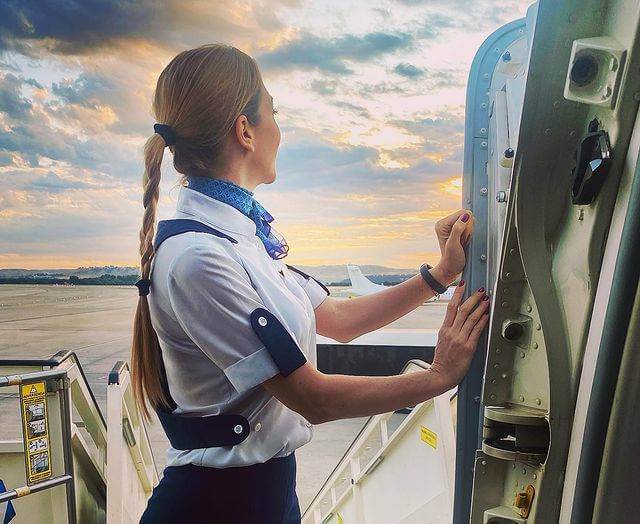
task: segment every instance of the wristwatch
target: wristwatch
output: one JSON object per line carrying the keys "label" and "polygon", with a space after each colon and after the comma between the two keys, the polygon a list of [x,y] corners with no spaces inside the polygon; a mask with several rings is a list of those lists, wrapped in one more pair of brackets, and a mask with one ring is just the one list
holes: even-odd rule
{"label": "wristwatch", "polygon": [[432,290],[438,294],[442,294],[447,291],[448,287],[443,285],[434,278],[429,271],[433,267],[425,263],[420,266],[420,273],[425,282],[430,286]]}

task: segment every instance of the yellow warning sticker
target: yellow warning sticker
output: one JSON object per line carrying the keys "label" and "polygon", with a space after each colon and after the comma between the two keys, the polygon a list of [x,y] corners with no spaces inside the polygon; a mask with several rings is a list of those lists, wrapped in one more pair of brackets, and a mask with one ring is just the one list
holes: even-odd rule
{"label": "yellow warning sticker", "polygon": [[46,386],[44,381],[20,385],[21,412],[22,416],[27,484],[31,485],[52,476],[47,416]]}
{"label": "yellow warning sticker", "polygon": [[437,434],[424,426],[421,426],[421,440],[425,442],[435,449],[437,448]]}

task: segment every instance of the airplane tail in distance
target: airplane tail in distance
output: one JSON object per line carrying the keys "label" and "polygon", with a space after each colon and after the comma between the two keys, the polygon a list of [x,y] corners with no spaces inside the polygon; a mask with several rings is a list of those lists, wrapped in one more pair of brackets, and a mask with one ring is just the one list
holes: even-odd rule
{"label": "airplane tail in distance", "polygon": [[387,287],[380,284],[377,284],[368,279],[362,272],[358,265],[347,264],[348,275],[351,282],[353,293],[360,295],[365,295],[374,293],[386,288]]}

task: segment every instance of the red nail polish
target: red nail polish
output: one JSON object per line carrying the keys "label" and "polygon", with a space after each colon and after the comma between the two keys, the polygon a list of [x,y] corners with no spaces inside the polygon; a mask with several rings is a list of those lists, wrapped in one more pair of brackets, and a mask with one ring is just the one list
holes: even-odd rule
{"label": "red nail polish", "polygon": [[467,222],[468,221],[470,217],[469,214],[465,213],[461,218],[462,223],[463,222]]}
{"label": "red nail polish", "polygon": [[490,297],[486,294],[485,294],[482,299],[483,301],[487,301],[489,298]]}
{"label": "red nail polish", "polygon": [[483,293],[485,292],[485,288],[483,287],[479,288],[478,291],[479,293]]}
{"label": "red nail polish", "polygon": [[458,284],[460,287],[464,285],[465,283],[465,281],[464,280],[460,280],[459,284]]}

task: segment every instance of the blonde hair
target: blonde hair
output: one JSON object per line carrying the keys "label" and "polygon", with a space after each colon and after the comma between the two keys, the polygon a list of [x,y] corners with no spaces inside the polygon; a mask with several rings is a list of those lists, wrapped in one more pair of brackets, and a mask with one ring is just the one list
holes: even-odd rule
{"label": "blonde hair", "polygon": [[[160,74],[155,90],[152,109],[157,122],[170,125],[176,136],[175,143],[169,147],[174,157],[174,167],[182,176],[182,183],[189,176],[214,176],[224,163],[224,140],[234,127],[237,117],[244,113],[251,124],[257,124],[262,80],[258,66],[253,58],[234,47],[222,44],[209,44],[184,51],[175,56]],[[131,355],[131,372],[134,395],[144,417],[149,418],[148,404],[154,409],[161,408],[171,410],[171,399],[167,397],[163,388],[164,371],[158,337],[152,325],[147,296],[140,296],[135,314]],[[153,134],[144,145],[143,205],[144,213],[139,238],[141,279],[150,279],[151,263],[154,255],[153,242],[163,155],[166,144],[160,134]]]}

